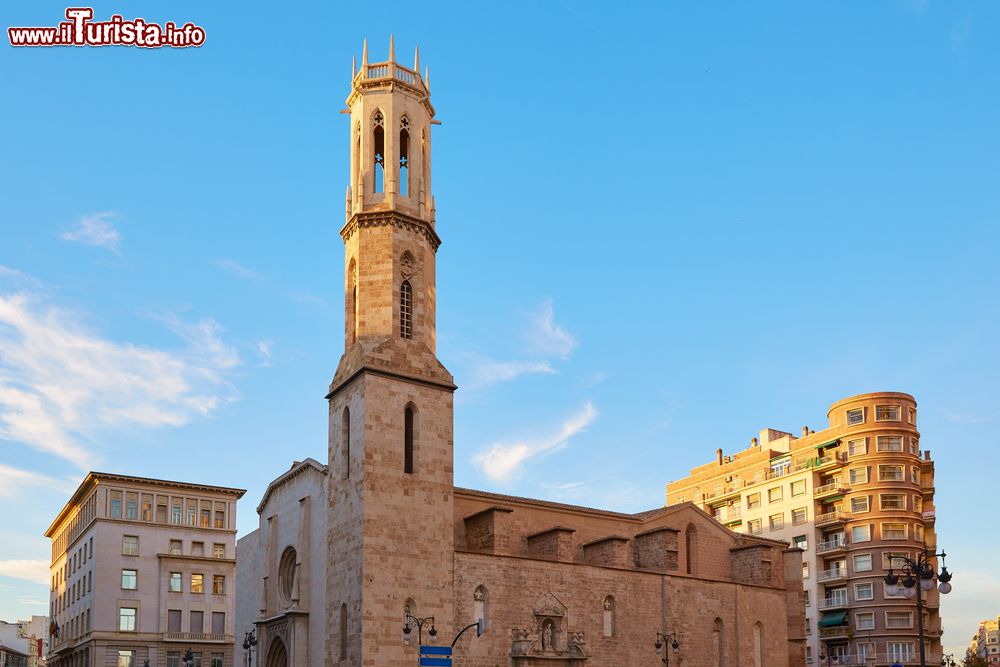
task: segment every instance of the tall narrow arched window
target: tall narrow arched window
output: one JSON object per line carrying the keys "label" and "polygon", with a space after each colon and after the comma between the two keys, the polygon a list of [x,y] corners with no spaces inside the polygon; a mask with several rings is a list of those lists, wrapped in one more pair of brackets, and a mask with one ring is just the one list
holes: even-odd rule
{"label": "tall narrow arched window", "polygon": [[404,473],[414,473],[414,446],[415,414],[412,406],[408,405],[405,410],[404,423]]}
{"label": "tall narrow arched window", "polygon": [[717,667],[724,667],[724,628],[722,618],[716,618],[714,624],[713,630],[712,651],[712,663]]}
{"label": "tall narrow arched window", "polygon": [[350,475],[351,454],[350,453],[350,432],[351,428],[349,407],[345,406],[342,415],[342,479],[348,479]]}
{"label": "tall narrow arched window", "polygon": [[615,599],[611,596],[607,596],[603,602],[603,620],[602,629],[604,637],[612,637],[614,634],[614,624],[615,620],[614,616],[615,612]]}
{"label": "tall narrow arched window", "polygon": [[686,574],[695,574],[695,561],[697,550],[697,533],[696,528],[692,525],[688,525],[685,534],[685,550]]}
{"label": "tall narrow arched window", "polygon": [[346,604],[342,604],[340,608],[339,639],[339,660],[343,661],[347,659],[347,642],[348,628],[347,609]]}
{"label": "tall narrow arched window", "polygon": [[399,191],[402,196],[409,196],[409,120],[404,116],[401,120],[401,127],[399,135]]}
{"label": "tall narrow arched window", "polygon": [[374,130],[373,137],[374,141],[373,151],[374,193],[383,193],[385,184],[385,141],[384,118],[381,112],[377,111],[374,117]]}
{"label": "tall narrow arched window", "polygon": [[407,339],[412,339],[413,331],[412,319],[413,313],[413,305],[412,288],[409,280],[403,280],[400,287],[400,337]]}
{"label": "tall narrow arched window", "polygon": [[754,624],[753,639],[753,653],[754,667],[763,667],[763,635],[762,626],[760,622]]}

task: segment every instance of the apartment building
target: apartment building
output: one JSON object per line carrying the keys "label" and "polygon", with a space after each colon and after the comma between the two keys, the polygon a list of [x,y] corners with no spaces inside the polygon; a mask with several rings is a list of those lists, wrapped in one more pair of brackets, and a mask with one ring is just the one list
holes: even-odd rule
{"label": "apartment building", "polygon": [[973,654],[984,659],[992,667],[996,665],[1000,666],[1000,615],[998,618],[981,621],[969,647]]}
{"label": "apartment building", "polygon": [[[804,426],[800,436],[765,428],[747,449],[726,457],[719,449],[715,460],[692,470],[688,477],[667,484],[667,503],[693,502],[732,530],[782,540],[803,549],[803,582],[805,598],[807,665],[918,665],[919,648],[915,601],[900,593],[892,596],[883,581],[890,564],[889,553],[913,556],[925,549],[935,552],[934,468],[929,451],[920,451],[916,401],[906,393],[882,392],[854,396],[834,403],[828,411],[828,426],[817,431]],[[928,663],[938,664],[942,655],[938,590],[924,592],[924,624]]]}
{"label": "apartment building", "polygon": [[50,614],[52,619],[49,660],[50,667],[144,667],[181,667],[183,654],[190,649],[194,658],[193,667],[233,667],[236,505],[245,490],[199,484],[90,472],[44,534],[52,540]]}

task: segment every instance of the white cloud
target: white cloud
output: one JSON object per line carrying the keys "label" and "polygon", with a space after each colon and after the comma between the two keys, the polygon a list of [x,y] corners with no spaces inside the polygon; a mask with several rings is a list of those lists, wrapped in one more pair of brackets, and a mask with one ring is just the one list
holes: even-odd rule
{"label": "white cloud", "polygon": [[233,275],[239,278],[249,280],[254,280],[260,278],[260,274],[253,270],[248,268],[233,260],[225,259],[213,261],[213,265],[228,272]]}
{"label": "white cloud", "polygon": [[990,417],[969,413],[960,413],[945,409],[943,413],[945,419],[950,422],[964,424],[976,424],[987,423],[991,421]]}
{"label": "white cloud", "polygon": [[67,460],[84,470],[92,466],[93,455],[81,444],[110,429],[131,426],[155,427],[184,425],[197,415],[207,415],[236,396],[226,376],[240,362],[236,350],[221,340],[221,327],[210,318],[191,324],[171,315],[160,318],[188,344],[185,349],[174,351],[111,341],[85,330],[76,315],[57,307],[43,305],[25,294],[0,295],[0,439],[17,441]]}
{"label": "white cloud", "polygon": [[543,354],[555,356],[564,360],[568,358],[577,344],[575,338],[567,331],[555,323],[553,305],[551,300],[545,300],[533,315],[528,337],[529,341],[535,350]]}
{"label": "white cloud", "polygon": [[47,606],[48,603],[44,601],[29,597],[19,597],[15,599],[17,603],[26,605],[35,606]]}
{"label": "white cloud", "polygon": [[78,223],[70,230],[61,235],[62,240],[73,241],[104,248],[120,254],[119,246],[121,239],[120,233],[110,221],[116,214],[112,212],[101,212],[82,216]]}
{"label": "white cloud", "polygon": [[270,367],[271,363],[273,346],[273,341],[266,341],[262,340],[257,342],[257,351],[261,359],[260,366],[265,367]]}
{"label": "white cloud", "polygon": [[529,374],[550,374],[556,372],[548,361],[517,361],[501,362],[486,358],[478,358],[471,367],[467,380],[463,384],[463,388],[469,390],[481,389],[505,382],[513,380],[522,375]]}
{"label": "white cloud", "polygon": [[44,560],[12,559],[14,560],[0,560],[0,576],[5,576],[48,585],[50,582],[49,562]]}
{"label": "white cloud", "polygon": [[55,488],[67,494],[71,494],[76,485],[71,481],[58,479],[42,474],[5,465],[0,463],[0,497],[22,497],[29,487],[43,487],[49,489]]}
{"label": "white cloud", "polygon": [[566,420],[555,434],[547,437],[512,443],[494,443],[486,450],[473,457],[473,462],[490,478],[495,481],[506,482],[511,480],[526,460],[537,455],[559,449],[566,446],[571,438],[583,431],[596,419],[598,412],[589,400],[579,412]]}

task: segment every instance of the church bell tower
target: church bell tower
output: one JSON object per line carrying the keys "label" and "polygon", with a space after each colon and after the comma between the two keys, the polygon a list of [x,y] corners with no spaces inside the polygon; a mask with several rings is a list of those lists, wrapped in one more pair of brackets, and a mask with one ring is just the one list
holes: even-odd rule
{"label": "church bell tower", "polygon": [[397,62],[391,37],[387,61],[371,63],[365,41],[360,68],[352,63],[352,85],[348,96],[350,168],[346,200],[346,222],[341,231],[345,250],[345,350],[329,389],[328,550],[328,665],[410,665],[416,661],[416,638],[408,648],[401,639],[405,611],[422,618],[432,616],[440,637],[451,637],[453,622],[453,378],[436,357],[436,308],[435,263],[440,240],[435,228],[435,207],[431,187],[431,128],[435,123],[427,71],[421,76],[418,51],[412,69]]}

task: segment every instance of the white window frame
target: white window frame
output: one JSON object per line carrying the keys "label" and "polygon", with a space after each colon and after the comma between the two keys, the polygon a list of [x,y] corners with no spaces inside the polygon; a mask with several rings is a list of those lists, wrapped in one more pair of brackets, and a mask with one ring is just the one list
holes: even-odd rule
{"label": "white window frame", "polygon": [[[760,492],[757,492],[746,495],[746,508],[749,510],[758,509],[761,505],[761,496]],[[753,499],[756,498],[756,501]]]}
{"label": "white window frame", "polygon": [[[865,572],[872,571],[874,563],[873,560],[873,555],[870,553],[852,554],[852,563],[854,572]],[[858,558],[866,558],[868,559],[868,567],[858,567]]]}
{"label": "white window frame", "polygon": [[[871,505],[869,496],[865,495],[866,496],[856,496],[851,498],[851,510],[853,514],[867,513],[871,511]],[[855,501],[861,501],[862,499],[864,502],[864,509],[856,509]]]}
{"label": "white window frame", "polygon": [[[875,410],[875,422],[900,422],[902,419],[902,410],[900,405],[893,405],[876,405]],[[894,416],[880,416],[880,411],[884,411],[890,415],[896,415]]]}
{"label": "white window frame", "polygon": [[899,435],[880,435],[876,437],[876,452],[902,453],[904,450],[903,436]]}
{"label": "white window frame", "polygon": [[[138,578],[138,573],[136,568],[123,568],[121,571],[121,589],[132,591],[137,590]],[[132,587],[126,587],[126,572],[131,573],[132,583]]]}
{"label": "white window frame", "polygon": [[[908,525],[904,522],[882,522],[880,525],[880,536],[883,541],[890,540],[907,540],[909,534]],[[896,536],[890,537],[886,535],[887,527],[895,527],[902,526],[902,536]]]}
{"label": "white window frame", "polygon": [[[133,607],[119,606],[119,618],[117,626],[117,632],[129,632],[133,633],[137,631],[138,625],[138,607]],[[124,619],[129,618],[122,613],[126,610],[130,610],[135,613],[131,616],[132,624],[132,628],[122,628]]]}
{"label": "white window frame", "polygon": [[[866,409],[863,407],[846,410],[846,423],[848,426],[852,426],[865,423],[866,419]],[[860,420],[852,420],[852,414],[860,413]]]}
{"label": "white window frame", "polygon": [[909,452],[914,455],[919,456],[919,444],[917,439],[913,437],[908,437],[908,444]]}
{"label": "white window frame", "polygon": [[[874,599],[874,584],[871,582],[859,582],[854,584],[854,595],[855,601],[865,601]],[[867,596],[860,592],[863,587],[867,588],[868,592]]]}
{"label": "white window frame", "polygon": [[[783,498],[783,486],[777,486],[768,489],[767,495],[769,504],[780,502]],[[775,498],[774,493],[776,492],[777,496]]]}
{"label": "white window frame", "polygon": [[[870,542],[872,538],[871,533],[871,526],[868,524],[857,526],[853,526],[851,529],[851,541],[855,544],[865,542]],[[858,538],[856,532],[854,532],[860,529],[864,529],[868,534],[862,538]]]}
{"label": "white window frame", "polygon": [[848,456],[857,456],[866,455],[868,450],[867,443],[867,436],[848,440]]}
{"label": "white window frame", "polygon": [[[896,481],[900,482],[905,481],[906,476],[905,473],[905,466],[898,464],[880,464],[878,467],[878,477],[879,481]],[[899,473],[898,479],[895,475],[889,476],[887,474],[890,469],[898,469]]]}
{"label": "white window frame", "polygon": [[[863,467],[853,468],[849,468],[849,480],[850,484],[866,484],[869,480],[869,468],[866,466]],[[855,474],[856,472],[859,473],[856,479]]]}
{"label": "white window frame", "polygon": [[[908,610],[886,610],[884,613],[885,628],[888,630],[903,629],[913,629],[914,625],[913,612]],[[895,615],[898,617],[905,615],[907,619],[907,625],[890,625],[889,619],[891,615]]]}
{"label": "white window frame", "polygon": [[[792,510],[791,515],[792,525],[799,525],[808,522],[808,512],[807,508],[797,508]],[[801,511],[801,517],[803,518],[797,520],[797,513]]]}
{"label": "white window frame", "polygon": [[[906,494],[902,493],[879,493],[879,503],[880,511],[906,511]],[[886,505],[886,499],[895,499],[897,498],[900,500],[900,506],[892,507]]]}
{"label": "white window frame", "polygon": [[[911,466],[911,483],[916,484],[921,484],[921,472],[919,466]],[[904,474],[905,477],[905,471]]]}
{"label": "white window frame", "polygon": [[[795,497],[803,495],[807,492],[807,488],[805,480],[795,480],[790,483],[790,489],[791,497]],[[800,491],[796,492],[796,484],[800,485]]]}
{"label": "white window frame", "polygon": [[857,630],[869,631],[875,629],[875,612],[855,612],[855,626]]}
{"label": "white window frame", "polygon": [[[775,514],[769,516],[769,529],[772,531],[780,530],[784,528],[784,516],[783,512]],[[777,523],[774,522],[777,517]]]}

